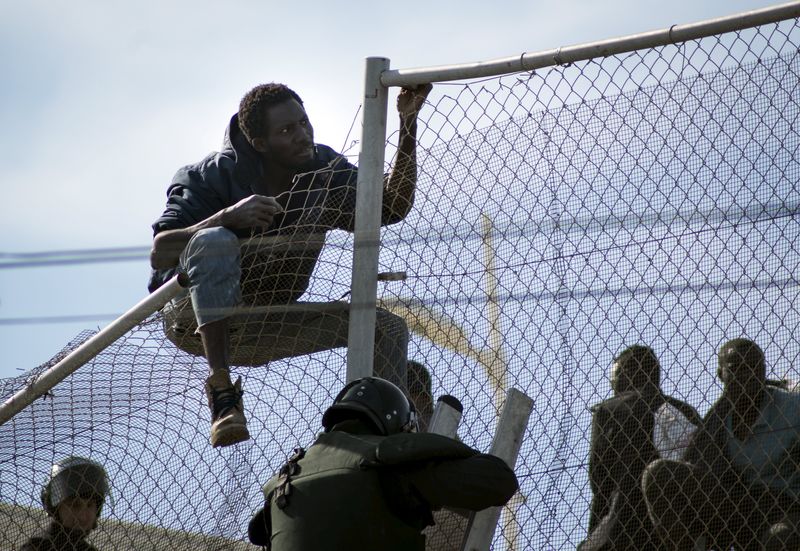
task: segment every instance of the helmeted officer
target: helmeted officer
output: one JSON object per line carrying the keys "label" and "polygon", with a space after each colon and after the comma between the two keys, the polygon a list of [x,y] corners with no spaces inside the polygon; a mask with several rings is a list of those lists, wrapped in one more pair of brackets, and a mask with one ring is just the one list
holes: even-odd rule
{"label": "helmeted officer", "polygon": [[414,551],[426,548],[422,529],[433,522],[431,511],[445,506],[475,511],[505,504],[518,488],[516,476],[501,458],[479,452],[455,440],[435,434],[415,433],[414,412],[403,392],[389,381],[372,376],[353,381],[344,387],[324,414],[321,422],[325,430],[307,450],[297,448],[289,460],[264,487],[265,505],[249,523],[250,542],[278,551],[313,550],[372,549]]}
{"label": "helmeted officer", "polygon": [[95,547],[85,541],[86,536],[97,527],[97,522],[109,490],[108,477],[102,465],[90,459],[76,456],[69,456],[54,463],[51,468],[49,477],[41,493],[41,499],[44,509],[51,518],[49,526],[40,534],[31,538],[19,551],[96,551]]}

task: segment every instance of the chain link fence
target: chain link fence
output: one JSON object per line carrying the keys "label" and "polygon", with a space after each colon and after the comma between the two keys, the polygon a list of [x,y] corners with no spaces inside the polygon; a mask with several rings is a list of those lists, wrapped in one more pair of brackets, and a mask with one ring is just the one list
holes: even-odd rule
{"label": "chain link fence", "polygon": [[[534,408],[516,467],[521,491],[503,511],[493,549],[601,549],[602,525],[622,499],[590,476],[600,433],[596,406],[614,397],[609,377],[613,361],[628,345],[650,346],[660,364],[660,390],[706,415],[724,388],[717,374],[717,352],[727,340],[745,336],[765,352],[767,378],[790,397],[800,345],[797,338],[800,192],[798,188],[800,29],[795,18],[703,38],[484,79],[436,84],[419,121],[419,178],[414,208],[403,221],[383,229],[379,271],[406,274],[403,280],[379,282],[379,306],[407,321],[411,336],[407,355],[430,370],[434,395],[453,394],[465,404],[459,438],[478,449],[488,450],[505,394],[513,386],[533,398]],[[149,319],[0,428],[0,542],[17,546],[44,521],[38,495],[51,463],[66,455],[84,455],[106,465],[113,493],[92,540],[102,549],[245,549],[246,522],[261,503],[260,485],[284,463],[292,448],[312,442],[322,414],[344,383],[346,350],[340,348],[233,370],[243,375],[251,441],[217,451],[208,445],[208,413],[201,390],[206,373],[205,359],[180,352],[165,338],[160,315]],[[309,300],[346,300],[352,262],[352,235],[338,230],[329,234],[305,296]],[[741,545],[745,535],[719,536],[726,530],[699,513],[683,520],[686,536],[706,545]],[[609,528],[613,548],[646,549],[645,533],[622,534]],[[0,381],[0,396],[9,397],[47,365],[23,377]],[[616,459],[631,465],[637,452],[632,429],[616,425],[629,448]],[[786,413],[783,426],[792,446],[800,440],[793,414]],[[640,508],[634,516],[647,533],[650,521]],[[734,465],[753,458],[740,450]],[[759,479],[768,464],[744,480]]]}
{"label": "chain link fence", "polygon": [[[729,338],[748,337],[765,349],[769,378],[795,380],[798,250],[798,31],[795,19],[686,42],[463,84],[437,84],[421,137],[427,148],[421,167],[420,193],[411,220],[385,233],[382,259],[387,269],[411,269],[404,289],[385,288],[384,303],[395,304],[422,336],[412,347],[440,386],[465,397],[466,422],[477,446],[485,446],[500,392],[513,385],[534,397],[534,413],[517,467],[523,502],[508,514],[498,546],[525,549],[572,548],[586,536],[592,489],[589,478],[591,407],[612,396],[609,379],[612,360],[630,344],[651,346],[661,363],[661,390],[706,413],[722,392],[716,373],[716,352]],[[636,435],[630,431],[621,462],[638,462]],[[630,549],[645,548],[647,541],[632,541]]]}

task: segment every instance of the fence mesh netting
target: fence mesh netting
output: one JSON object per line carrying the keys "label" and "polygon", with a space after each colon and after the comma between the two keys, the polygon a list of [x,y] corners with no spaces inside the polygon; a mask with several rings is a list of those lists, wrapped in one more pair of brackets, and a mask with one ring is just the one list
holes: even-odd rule
{"label": "fence mesh netting", "polygon": [[[419,121],[419,173],[415,204],[404,220],[383,229],[380,272],[405,272],[405,279],[378,283],[389,352],[398,335],[395,315],[409,327],[408,358],[427,367],[435,396],[451,393],[465,404],[459,438],[480,450],[489,449],[506,392],[513,386],[533,398],[534,407],[515,467],[521,489],[502,513],[492,548],[498,549],[601,549],[644,549],[656,544],[645,504],[669,536],[712,548],[746,547],[782,518],[797,519],[800,406],[792,389],[798,353],[798,185],[800,31],[794,19],[693,41],[472,82],[435,85]],[[202,388],[208,371],[204,358],[179,350],[165,334],[162,314],[153,316],[0,428],[0,541],[14,549],[46,521],[39,495],[52,463],[67,455],[87,456],[106,466],[112,491],[90,540],[100,549],[246,549],[246,523],[262,503],[261,486],[284,462],[295,446],[310,444],[320,427],[321,414],[345,382],[346,307],[320,308],[308,319],[291,308],[275,313],[270,308],[298,296],[273,292],[295,284],[270,280],[243,324],[273,344],[266,357],[252,357],[266,346],[234,340],[235,375],[242,375],[251,440],[226,449],[209,446],[209,414]],[[337,228],[319,242],[319,216],[335,229],[337,215],[321,211],[313,223],[302,220],[266,245],[279,270],[295,269],[305,302],[348,301],[353,235]],[[757,395],[745,384],[723,395],[723,378],[731,384],[736,367],[718,372],[717,355],[725,341],[747,337],[764,351],[769,387]],[[650,346],[660,364],[660,395],[613,392],[611,364],[627,346]],[[707,418],[699,431],[714,444],[694,451],[696,470],[683,463],[662,463],[647,471],[647,501],[641,492],[642,472],[650,459],[682,459],[693,411]],[[727,460],[725,496],[698,467],[717,457]],[[0,394],[7,399],[47,365],[20,377],[0,381]],[[314,270],[307,288],[303,279],[309,250]],[[397,142],[394,136],[387,141],[390,157]],[[272,326],[258,325],[266,311]]]}

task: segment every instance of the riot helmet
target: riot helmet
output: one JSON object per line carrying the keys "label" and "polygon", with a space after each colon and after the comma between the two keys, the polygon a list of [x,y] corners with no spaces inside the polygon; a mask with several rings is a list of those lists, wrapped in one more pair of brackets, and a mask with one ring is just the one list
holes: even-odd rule
{"label": "riot helmet", "polygon": [[76,456],[69,456],[54,463],[51,468],[49,478],[41,493],[42,504],[49,515],[55,517],[59,505],[66,499],[72,497],[82,497],[96,500],[98,517],[106,497],[109,493],[109,485],[106,472],[102,465],[92,460]]}
{"label": "riot helmet", "polygon": [[660,385],[660,365],[654,351],[649,347],[637,344],[628,347],[619,354],[612,365],[611,380],[612,388],[616,394],[629,391],[637,391],[649,394],[658,392]]}
{"label": "riot helmet", "polygon": [[384,379],[375,377],[365,377],[348,383],[336,397],[333,404],[325,412],[322,419],[322,424],[327,433],[339,422],[351,419],[362,420],[375,428],[377,434],[388,435],[404,432],[411,432],[415,427],[415,414],[412,407],[403,391],[392,383]]}

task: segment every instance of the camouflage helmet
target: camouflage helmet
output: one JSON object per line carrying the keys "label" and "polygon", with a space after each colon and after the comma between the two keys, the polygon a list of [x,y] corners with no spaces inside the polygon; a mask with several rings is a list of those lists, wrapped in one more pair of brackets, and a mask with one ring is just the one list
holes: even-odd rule
{"label": "camouflage helmet", "polygon": [[333,404],[325,411],[321,422],[327,433],[339,422],[350,419],[356,419],[365,421],[374,427],[379,435],[388,435],[411,431],[415,426],[415,416],[413,408],[403,391],[395,385],[387,380],[375,377],[364,377],[348,383],[336,397]]}
{"label": "camouflage helmet", "polygon": [[48,480],[41,492],[41,500],[44,508],[50,516],[54,516],[59,505],[66,499],[72,497],[92,498],[96,501],[99,515],[106,497],[110,491],[106,472],[102,465],[92,460],[76,456],[69,456],[54,463],[51,468]]}

